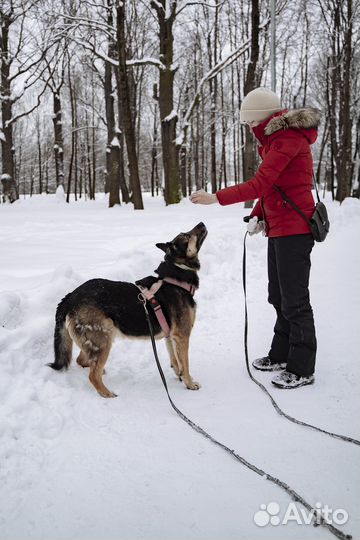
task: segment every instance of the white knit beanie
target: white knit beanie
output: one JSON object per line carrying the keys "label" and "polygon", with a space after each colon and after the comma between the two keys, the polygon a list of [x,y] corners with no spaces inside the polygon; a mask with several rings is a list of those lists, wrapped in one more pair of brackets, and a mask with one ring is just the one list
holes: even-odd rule
{"label": "white knit beanie", "polygon": [[245,122],[256,121],[261,122],[263,121],[274,113],[282,109],[279,97],[274,92],[267,88],[263,87],[258,87],[247,94],[241,103],[240,114],[240,121]]}

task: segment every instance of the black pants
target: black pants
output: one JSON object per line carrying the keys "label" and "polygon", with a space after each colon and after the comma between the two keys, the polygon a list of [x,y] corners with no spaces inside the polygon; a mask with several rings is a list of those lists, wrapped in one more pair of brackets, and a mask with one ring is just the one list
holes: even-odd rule
{"label": "black pants", "polygon": [[268,257],[269,301],[277,311],[277,318],[274,330],[274,335],[269,354],[270,360],[274,362],[287,362],[287,370],[301,376],[307,376],[313,374],[315,367],[316,350],[317,346],[312,308],[310,304],[309,291],[310,255],[314,242],[311,234],[306,234],[268,239]]}

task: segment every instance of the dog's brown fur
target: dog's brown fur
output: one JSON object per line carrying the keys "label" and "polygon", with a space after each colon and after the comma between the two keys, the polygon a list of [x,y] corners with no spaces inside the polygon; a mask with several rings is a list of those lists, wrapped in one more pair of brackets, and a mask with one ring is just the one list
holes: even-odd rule
{"label": "dog's brown fur", "polygon": [[[64,298],[57,308],[54,345],[55,345],[55,361],[49,366],[58,370],[66,368],[70,365],[73,341],[81,349],[77,361],[78,365],[90,368],[89,380],[102,397],[117,397],[103,383],[102,377],[114,338],[118,335],[135,338],[149,338],[149,333],[142,304],[138,297],[140,291],[134,284],[97,279],[85,283]],[[200,389],[200,384],[192,379],[189,370],[189,339],[195,320],[196,305],[188,291],[165,282],[156,295],[170,326],[170,335],[166,343],[172,367],[177,377],[184,382],[187,388],[194,390]],[[187,233],[181,233],[171,242],[156,245],[165,252],[165,262],[161,263],[157,270],[159,278],[149,277],[139,282],[143,285],[149,287],[160,278],[168,276],[198,286],[197,270],[199,269],[198,252],[207,233],[205,226],[201,223]],[[150,314],[157,339],[163,338],[164,334],[150,308]]]}

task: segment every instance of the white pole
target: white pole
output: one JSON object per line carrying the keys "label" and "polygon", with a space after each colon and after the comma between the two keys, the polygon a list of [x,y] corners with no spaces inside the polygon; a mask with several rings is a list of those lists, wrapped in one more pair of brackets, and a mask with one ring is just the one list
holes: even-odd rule
{"label": "white pole", "polygon": [[275,43],[276,37],[276,29],[275,10],[275,6],[276,0],[271,0],[271,33],[270,50],[271,72],[271,87],[272,91],[276,92],[276,47]]}

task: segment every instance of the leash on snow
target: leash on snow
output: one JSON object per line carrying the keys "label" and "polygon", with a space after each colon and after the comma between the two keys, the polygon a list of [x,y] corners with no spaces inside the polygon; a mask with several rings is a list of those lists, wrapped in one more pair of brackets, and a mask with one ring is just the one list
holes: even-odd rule
{"label": "leash on snow", "polygon": [[300,503],[310,512],[312,512],[315,519],[314,526],[322,526],[326,528],[335,536],[341,540],[351,540],[352,536],[346,534],[325,520],[320,511],[315,508],[309,503],[290,486],[283,481],[259,468],[255,465],[248,461],[233,450],[213,437],[200,426],[187,417],[175,404],[172,399],[169,392],[165,376],[158,357],[153,328],[146,305],[146,299],[143,300],[139,297],[143,304],[144,309],[150,333],[153,351],[157,367],[168,398],[171,406],[181,419],[197,432],[216,445],[220,447],[228,453],[243,465],[265,479],[280,487],[296,502]]}
{"label": "leash on snow", "polygon": [[360,441],[351,437],[331,432],[314,425],[308,423],[297,419],[284,412],[279,406],[272,395],[262,383],[254,377],[250,369],[248,353],[248,322],[247,303],[246,280],[246,240],[248,233],[246,231],[244,238],[243,261],[243,285],[245,305],[245,314],[244,337],[244,343],[246,367],[250,379],[256,384],[266,393],[277,413],[284,417],[288,420],[296,424],[313,429],[314,430],[338,439],[358,445],[360,445]]}

